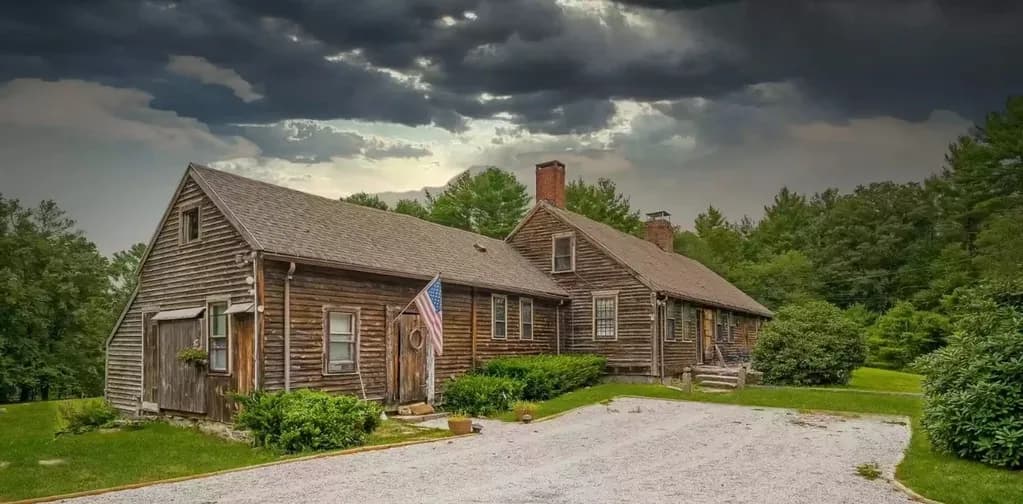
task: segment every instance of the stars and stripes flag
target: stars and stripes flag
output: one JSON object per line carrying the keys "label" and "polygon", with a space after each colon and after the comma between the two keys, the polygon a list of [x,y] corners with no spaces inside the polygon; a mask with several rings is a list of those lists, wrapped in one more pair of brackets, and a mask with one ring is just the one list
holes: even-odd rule
{"label": "stars and stripes flag", "polygon": [[414,301],[418,309],[420,317],[426,324],[429,332],[434,353],[441,356],[443,343],[442,338],[443,331],[442,312],[442,286],[439,273],[416,297]]}

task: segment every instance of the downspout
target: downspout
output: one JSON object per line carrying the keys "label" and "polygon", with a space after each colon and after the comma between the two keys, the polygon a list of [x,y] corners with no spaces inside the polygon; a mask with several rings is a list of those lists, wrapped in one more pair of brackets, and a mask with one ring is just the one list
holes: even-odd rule
{"label": "downspout", "polygon": [[560,308],[564,301],[562,300],[555,306],[556,322],[555,328],[556,340],[556,355],[560,355],[560,317]]}
{"label": "downspout", "polygon": [[477,356],[477,292],[476,287],[471,287],[471,325],[470,329],[471,351],[471,369],[475,369],[477,365],[476,354]]}
{"label": "downspout", "polygon": [[664,339],[663,333],[665,321],[663,316],[665,311],[661,310],[665,303],[665,299],[661,299],[658,295],[655,294],[655,301],[654,305],[656,318],[654,334],[657,339],[657,344],[659,360],[659,378],[663,384],[665,376]]}
{"label": "downspout", "polygon": [[254,249],[251,256],[252,262],[253,319],[253,356],[254,364],[253,386],[254,390],[258,390],[260,381],[259,378],[260,369],[259,362],[259,348],[260,330],[259,328],[260,314],[258,278],[258,252]]}
{"label": "downspout", "polygon": [[296,262],[290,262],[288,271],[285,278],[284,289],[284,386],[285,391],[291,391],[291,326],[290,299],[291,281],[296,268]]}

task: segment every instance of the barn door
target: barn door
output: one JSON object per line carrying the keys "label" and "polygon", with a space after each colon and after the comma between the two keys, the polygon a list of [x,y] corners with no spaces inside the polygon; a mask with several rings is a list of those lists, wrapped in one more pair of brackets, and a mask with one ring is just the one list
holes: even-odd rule
{"label": "barn door", "polygon": [[205,371],[193,365],[179,361],[177,355],[182,349],[194,346],[201,338],[201,319],[162,320],[158,326],[159,352],[159,377],[160,381],[158,401],[160,409],[196,413],[206,413],[206,388]]}
{"label": "barn door", "polygon": [[241,394],[248,394],[253,390],[254,378],[254,317],[252,313],[239,313],[233,315],[232,326],[232,341],[234,345],[232,353],[232,368],[234,377],[233,390]]}
{"label": "barn door", "polygon": [[427,371],[426,366],[427,361],[426,357],[427,341],[426,328],[422,324],[418,315],[405,313],[398,318],[398,398],[400,404],[425,401],[427,397],[426,382]]}

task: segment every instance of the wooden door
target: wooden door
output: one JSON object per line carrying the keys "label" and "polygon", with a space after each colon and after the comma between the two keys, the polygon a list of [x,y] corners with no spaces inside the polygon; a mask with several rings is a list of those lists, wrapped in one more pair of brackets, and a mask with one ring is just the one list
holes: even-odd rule
{"label": "wooden door", "polygon": [[254,378],[254,316],[250,313],[235,314],[231,324],[232,330],[231,340],[234,347],[232,351],[233,391],[242,394],[248,394],[253,390]]}
{"label": "wooden door", "polygon": [[426,400],[426,378],[427,374],[426,365],[426,350],[427,346],[426,337],[426,328],[422,325],[418,314],[406,314],[400,316],[398,322],[398,395],[399,404],[405,404],[413,402],[422,402]]}
{"label": "wooden door", "polygon": [[177,355],[184,348],[192,347],[201,337],[201,319],[186,319],[180,320],[161,321],[158,326],[159,350],[159,375],[160,383],[158,400],[160,409],[194,413],[206,413],[206,388],[205,371],[198,367],[178,360]]}

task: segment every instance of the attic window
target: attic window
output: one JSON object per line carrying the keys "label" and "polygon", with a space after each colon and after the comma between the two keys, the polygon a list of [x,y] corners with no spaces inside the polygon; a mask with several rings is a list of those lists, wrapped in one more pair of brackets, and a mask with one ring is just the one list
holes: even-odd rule
{"label": "attic window", "polygon": [[181,211],[180,216],[180,243],[186,244],[198,241],[200,238],[200,212],[199,207],[193,207]]}
{"label": "attic window", "polygon": [[575,267],[575,236],[571,232],[552,235],[552,272],[557,273],[574,271]]}

